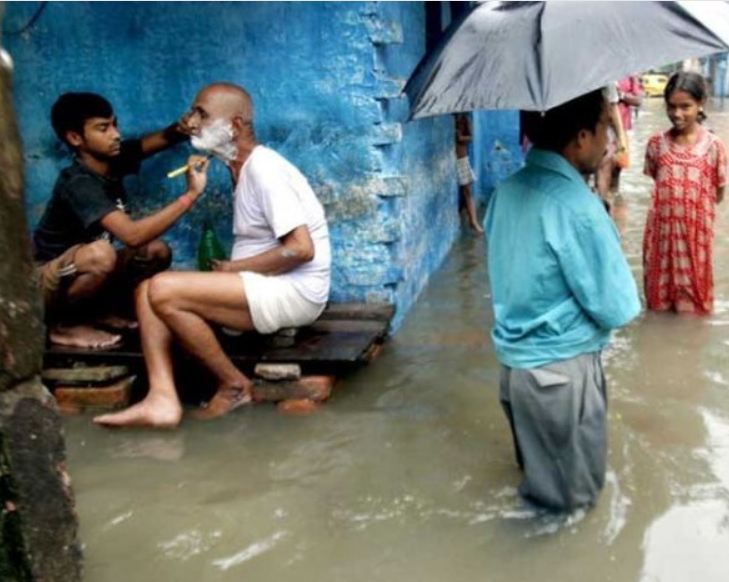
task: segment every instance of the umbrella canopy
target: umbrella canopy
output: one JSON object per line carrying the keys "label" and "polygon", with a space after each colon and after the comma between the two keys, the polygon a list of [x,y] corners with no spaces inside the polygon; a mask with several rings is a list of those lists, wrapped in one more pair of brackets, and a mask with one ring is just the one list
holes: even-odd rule
{"label": "umbrella canopy", "polygon": [[729,50],[729,4],[722,2],[579,2],[550,0],[546,2],[485,2],[476,6],[448,28],[438,46],[421,61],[404,89],[410,100],[412,118],[480,109],[518,109],[543,111],[631,74],[681,60]]}

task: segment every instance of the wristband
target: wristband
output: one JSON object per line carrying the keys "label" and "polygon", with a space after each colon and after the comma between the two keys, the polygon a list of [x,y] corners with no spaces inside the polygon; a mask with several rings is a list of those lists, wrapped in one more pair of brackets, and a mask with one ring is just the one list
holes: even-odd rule
{"label": "wristband", "polygon": [[185,210],[189,210],[192,206],[194,202],[193,198],[189,195],[190,194],[185,193],[178,198],[178,202],[182,205]]}

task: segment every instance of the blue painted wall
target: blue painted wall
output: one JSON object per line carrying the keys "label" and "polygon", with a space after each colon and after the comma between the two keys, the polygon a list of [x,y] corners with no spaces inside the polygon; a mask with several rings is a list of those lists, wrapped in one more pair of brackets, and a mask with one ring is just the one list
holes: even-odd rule
{"label": "blue painted wall", "polygon": [[[453,120],[450,116],[408,122],[408,103],[406,99],[388,100],[386,114],[390,123],[399,122],[402,128],[401,142],[383,148],[388,173],[401,175],[407,191],[407,196],[392,198],[388,201],[401,218],[400,238],[391,247],[401,280],[393,290],[401,318],[411,306],[433,272],[440,266],[458,233],[457,190],[455,171]],[[410,3],[382,3],[381,9],[386,20],[400,24],[403,32],[403,44],[384,44],[377,48],[378,64],[391,78],[400,79],[404,82],[425,51],[425,17],[423,9],[413,10]]]}
{"label": "blue painted wall", "polygon": [[729,53],[726,52],[713,55],[700,60],[702,64],[702,71],[706,79],[711,81],[712,96],[720,98],[720,102],[723,108],[724,101],[729,92],[729,75],[726,74],[729,67]]}
{"label": "blue painted wall", "polygon": [[519,140],[519,111],[479,111],[474,114],[474,146],[471,152],[471,159],[478,178],[475,188],[476,195],[483,206],[487,204],[491,193],[497,184],[520,168],[523,164],[524,158]]}
{"label": "blue painted wall", "polygon": [[[404,82],[424,52],[424,8],[422,3],[380,2],[328,3],[116,3],[76,3],[50,2],[29,32],[2,39],[15,62],[15,99],[26,152],[28,217],[33,226],[39,219],[59,169],[68,163],[68,156],[54,138],[48,119],[50,107],[61,92],[86,90],[102,93],[114,104],[123,132],[130,136],[161,128],[184,113],[199,87],[216,80],[229,80],[247,87],[256,105],[256,129],[260,140],[285,155],[307,175],[326,210],[331,229],[334,255],[332,300],[394,301],[397,305],[396,327],[447,253],[458,231],[452,124],[450,117],[407,123],[407,101],[399,95]],[[202,220],[212,216],[223,242],[230,242],[230,181],[224,169],[217,163],[205,199],[165,236],[174,248],[177,268],[192,266]],[[128,182],[133,212],[147,212],[160,206],[184,190],[184,179],[166,180],[165,171],[180,165],[190,151],[184,145],[147,161],[139,177]],[[38,2],[7,3],[4,29],[19,29],[39,7]],[[482,177],[510,166],[506,155],[478,155],[477,164]],[[506,118],[498,130],[484,129],[485,136],[515,132]],[[495,139],[485,145],[490,153],[495,151]]]}

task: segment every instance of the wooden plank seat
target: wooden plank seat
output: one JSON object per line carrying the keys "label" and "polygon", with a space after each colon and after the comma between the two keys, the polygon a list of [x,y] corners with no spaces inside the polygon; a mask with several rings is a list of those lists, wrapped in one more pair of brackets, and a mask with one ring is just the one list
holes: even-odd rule
{"label": "wooden plank seat", "polygon": [[[278,401],[315,395],[314,399],[323,400],[328,396],[335,378],[366,364],[378,354],[387,335],[394,310],[392,305],[332,304],[313,325],[266,336],[251,331],[233,337],[220,329],[216,330],[220,343],[233,362],[245,373],[252,376],[256,364],[292,364],[300,369],[301,377],[297,380],[271,381],[257,378],[255,392],[260,400]],[[134,331],[125,334],[122,344],[112,349],[93,350],[47,345],[44,355],[45,380],[49,386],[70,388],[72,396],[77,387],[95,388],[99,391],[110,385],[108,376],[122,369],[138,378],[132,389],[131,400],[137,399],[146,392],[146,376],[138,332]],[[214,384],[204,369],[191,358],[175,349],[175,372],[182,399],[193,403],[208,399]],[[89,409],[89,403],[80,399],[77,404],[67,402],[66,409],[70,411]],[[109,398],[109,402],[118,403],[118,398]],[[93,403],[103,399],[100,395]]]}
{"label": "wooden plank seat", "polygon": [[[219,330],[217,334],[224,349],[238,367],[248,374],[258,362],[299,364],[304,374],[327,374],[340,375],[366,363],[372,359],[387,335],[394,309],[392,305],[346,304],[331,304],[319,319],[310,326],[299,328],[293,337],[293,342],[275,342],[276,336],[263,336],[253,332],[231,337]],[[137,332],[129,332],[121,345],[112,349],[100,350],[91,350],[48,345],[44,354],[44,368],[68,368],[78,364],[128,366],[133,373],[143,372],[143,358]],[[184,364],[188,357],[176,358],[179,363]]]}

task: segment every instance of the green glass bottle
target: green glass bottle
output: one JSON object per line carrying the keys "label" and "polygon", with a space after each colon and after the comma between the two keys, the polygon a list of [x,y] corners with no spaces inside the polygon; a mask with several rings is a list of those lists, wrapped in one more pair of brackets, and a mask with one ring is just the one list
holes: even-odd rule
{"label": "green glass bottle", "polygon": [[203,225],[203,229],[199,244],[197,253],[198,267],[200,271],[212,271],[212,260],[225,260],[227,256],[225,251],[210,223],[207,220]]}

